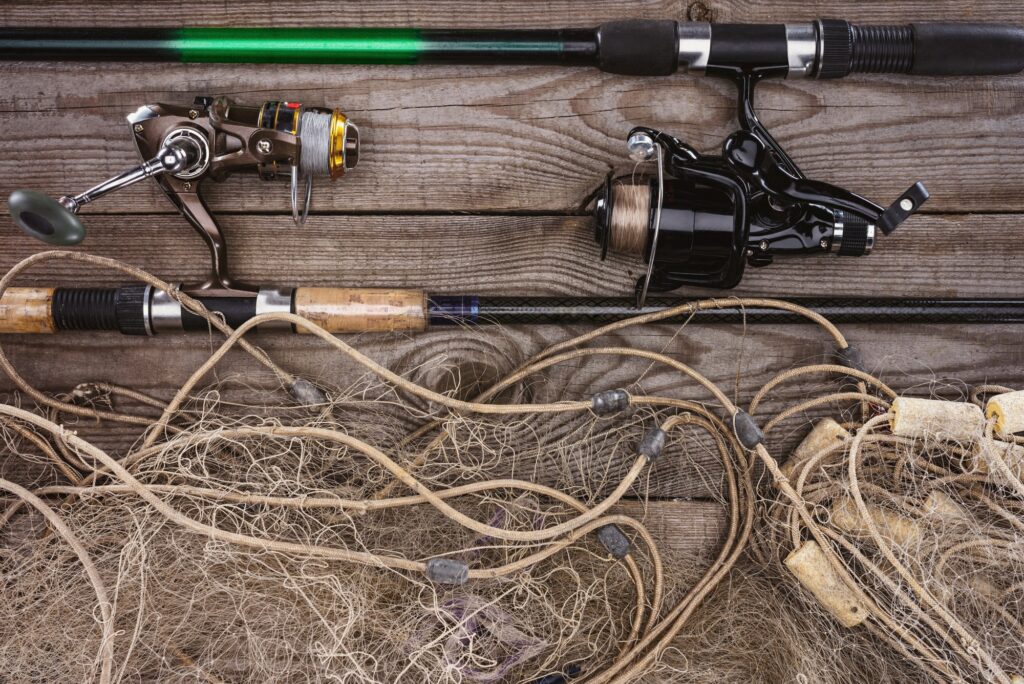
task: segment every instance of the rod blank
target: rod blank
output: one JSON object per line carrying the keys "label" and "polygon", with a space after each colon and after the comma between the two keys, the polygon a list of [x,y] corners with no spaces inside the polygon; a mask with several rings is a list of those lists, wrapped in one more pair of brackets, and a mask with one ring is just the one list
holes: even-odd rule
{"label": "rod blank", "polygon": [[[201,293],[192,294],[211,311],[219,313],[233,328],[263,313],[294,313],[307,317],[331,333],[401,332],[412,333],[447,325],[604,324],[684,306],[700,300],[663,298],[649,300],[644,309],[637,309],[630,298],[489,297],[468,295],[427,295],[417,290],[354,288],[264,288],[250,297],[203,297]],[[205,320],[184,310],[164,293],[142,285],[129,285],[118,288],[9,288],[0,300],[0,333],[33,334],[67,331],[118,331],[130,335],[173,334],[209,330]],[[1024,324],[1024,299],[834,299],[815,298],[786,300],[809,309],[838,324]],[[705,309],[664,318],[662,322],[677,324],[689,321],[699,324],[800,324],[809,322],[804,316],[766,307]],[[727,307],[729,298],[718,298]]]}
{"label": "rod blank", "polygon": [[680,69],[723,76],[738,69],[776,76],[838,78],[853,73],[899,73],[921,75],[1004,75],[1024,71],[1024,29],[1013,25],[970,23],[920,23],[882,26],[858,25],[836,20],[783,24],[717,24],[678,22],[670,20],[622,20],[591,28],[539,29],[441,29],[320,27],[298,28],[0,28],[0,60],[119,61],[162,61],[192,63],[420,64],[539,64],[596,67],[611,73],[654,76],[671,74]]}

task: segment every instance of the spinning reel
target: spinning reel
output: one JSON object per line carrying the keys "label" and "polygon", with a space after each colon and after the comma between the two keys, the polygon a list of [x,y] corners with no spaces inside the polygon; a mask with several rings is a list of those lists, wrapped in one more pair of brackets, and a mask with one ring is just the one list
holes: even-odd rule
{"label": "spinning reel", "polygon": [[841,256],[863,256],[872,250],[878,230],[888,236],[930,197],[922,182],[914,184],[887,209],[844,189],[807,178],[758,120],[753,108],[753,86],[765,74],[739,69],[726,75],[739,85],[739,130],[726,138],[720,155],[703,155],[675,137],[651,128],[639,127],[630,132],[627,144],[631,158],[636,162],[657,161],[657,177],[637,183],[630,176],[610,179],[595,203],[596,235],[604,258],[609,250],[643,257],[648,269],[636,284],[638,307],[643,308],[648,292],[667,292],[686,285],[725,289],[737,286],[747,265],[759,267],[771,264],[777,255],[831,253]]}
{"label": "spinning reel", "polygon": [[128,117],[135,142],[144,163],[75,196],[66,196],[56,200],[32,190],[16,190],[9,199],[12,218],[25,233],[53,245],[73,245],[85,238],[85,229],[77,215],[81,206],[151,176],[204,239],[211,253],[211,271],[204,282],[183,288],[209,296],[252,296],[257,287],[233,282],[228,274],[225,238],[199,192],[201,183],[208,178],[218,181],[237,171],[257,172],[263,180],[290,179],[292,215],[297,224],[304,223],[310,207],[313,180],[315,176],[337,178],[356,165],[359,153],[359,130],[338,110],[305,107],[297,103],[272,101],[257,107],[239,105],[226,98],[197,97],[192,106],[155,104],[143,106]]}

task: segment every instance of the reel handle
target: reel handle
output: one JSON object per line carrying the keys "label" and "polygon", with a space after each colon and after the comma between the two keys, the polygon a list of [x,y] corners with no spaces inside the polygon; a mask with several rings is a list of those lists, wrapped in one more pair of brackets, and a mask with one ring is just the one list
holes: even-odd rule
{"label": "reel handle", "polygon": [[30,190],[16,190],[10,196],[8,202],[12,218],[21,230],[30,236],[52,245],[69,246],[77,244],[84,239],[86,231],[77,214],[82,206],[113,192],[132,185],[144,179],[166,173],[179,173],[197,162],[202,152],[193,141],[187,138],[179,138],[160,148],[153,158],[136,167],[115,176],[75,196],[63,196],[56,200],[42,193]]}

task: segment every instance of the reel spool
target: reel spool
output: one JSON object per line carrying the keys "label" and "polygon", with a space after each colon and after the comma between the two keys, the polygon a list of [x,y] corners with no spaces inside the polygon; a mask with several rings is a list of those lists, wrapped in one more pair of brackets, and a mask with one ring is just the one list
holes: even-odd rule
{"label": "reel spool", "polygon": [[752,104],[754,76],[738,71],[735,77],[740,93],[739,118],[741,129],[726,138],[720,155],[703,155],[676,138],[651,128],[637,127],[628,136],[627,148],[634,162],[656,162],[657,177],[637,180],[632,175],[609,179],[595,203],[596,239],[602,246],[602,259],[611,251],[635,256],[647,265],[647,273],[636,282],[637,306],[643,308],[648,292],[667,292],[685,286],[727,289],[739,285],[746,266],[769,266],[777,256],[833,253],[839,256],[864,256],[872,251],[878,231],[888,235],[918,210],[930,196],[922,183],[913,185],[887,209],[842,188],[806,178],[757,119]]}
{"label": "reel spool", "polygon": [[141,107],[128,118],[135,142],[144,163],[75,196],[65,196],[57,200],[32,190],[17,190],[10,196],[9,205],[13,221],[28,235],[53,245],[73,245],[83,241],[86,231],[77,215],[83,205],[152,176],[203,238],[211,252],[211,272],[205,281],[184,289],[222,296],[250,296],[256,287],[232,282],[228,274],[225,239],[198,190],[207,177],[219,182],[236,171],[257,172],[262,180],[288,179],[293,219],[299,226],[305,222],[311,204],[313,177],[338,178],[359,162],[359,131],[339,110],[305,107],[298,103],[271,101],[259,106],[238,105],[226,98],[198,97],[191,106],[156,104]]}

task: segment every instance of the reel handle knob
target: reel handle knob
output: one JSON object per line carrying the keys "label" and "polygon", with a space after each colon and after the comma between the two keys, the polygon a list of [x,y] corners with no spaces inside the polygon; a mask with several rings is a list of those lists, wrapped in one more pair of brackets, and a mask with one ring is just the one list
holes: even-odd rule
{"label": "reel handle knob", "polygon": [[64,197],[59,201],[37,191],[24,189],[14,190],[7,201],[12,218],[21,230],[30,236],[49,244],[60,246],[69,246],[77,244],[85,237],[85,227],[75,214],[75,210],[63,202],[71,199]]}
{"label": "reel handle knob", "polygon": [[188,168],[200,159],[201,151],[196,143],[186,138],[181,138],[173,141],[160,149],[154,158],[99,184],[76,196],[65,196],[56,201],[45,194],[30,190],[17,190],[10,195],[8,202],[12,219],[27,234],[46,243],[61,246],[68,246],[80,243],[85,237],[85,228],[76,215],[82,206],[112,192],[127,187],[147,178],[164,173],[178,173]]}

